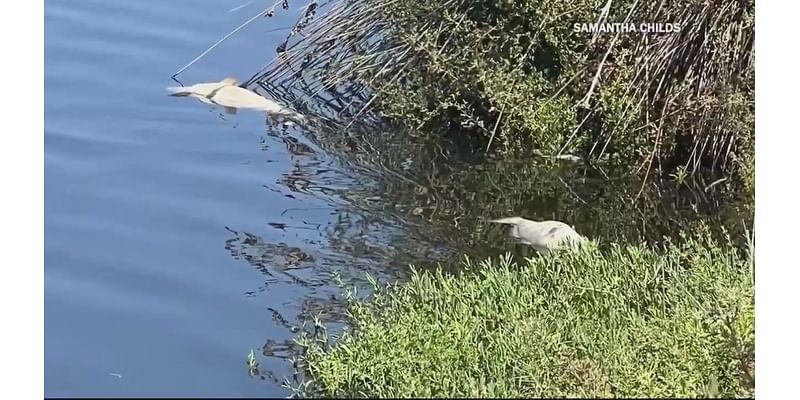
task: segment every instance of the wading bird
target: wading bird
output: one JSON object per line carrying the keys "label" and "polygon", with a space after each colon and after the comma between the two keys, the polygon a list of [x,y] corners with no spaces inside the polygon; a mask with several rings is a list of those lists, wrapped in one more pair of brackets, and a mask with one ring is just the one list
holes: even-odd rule
{"label": "wading bird", "polygon": [[171,87],[167,88],[171,96],[183,97],[188,96],[196,98],[203,102],[208,104],[222,106],[228,114],[236,114],[237,109],[250,109],[265,112],[270,118],[278,120],[287,119],[300,123],[305,122],[305,117],[300,114],[289,109],[276,102],[247,89],[238,86],[234,78],[226,78],[219,82],[202,83],[184,87]]}
{"label": "wading bird", "polygon": [[511,225],[510,232],[510,236],[522,243],[531,246],[539,252],[545,254],[566,244],[580,245],[587,239],[580,235],[571,227],[563,222],[550,220],[546,221],[534,221],[519,217],[510,217],[488,221],[495,223]]}

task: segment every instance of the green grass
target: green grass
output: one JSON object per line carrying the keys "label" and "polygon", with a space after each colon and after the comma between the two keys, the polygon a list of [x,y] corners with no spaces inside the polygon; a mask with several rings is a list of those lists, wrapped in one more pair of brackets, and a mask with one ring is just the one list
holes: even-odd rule
{"label": "green grass", "polygon": [[514,263],[508,257],[476,263],[465,261],[464,273],[455,276],[440,272],[415,272],[408,283],[379,288],[364,302],[351,297],[352,327],[339,338],[330,338],[324,333],[298,339],[306,351],[301,363],[308,378],[298,390],[304,396],[391,397],[481,397],[602,396],[606,397],[651,396],[754,396],[754,273],[751,253],[740,255],[729,243],[717,244],[703,234],[699,239],[686,238],[658,252],[641,246],[615,246],[604,252],[592,246],[582,252],[567,252]]}

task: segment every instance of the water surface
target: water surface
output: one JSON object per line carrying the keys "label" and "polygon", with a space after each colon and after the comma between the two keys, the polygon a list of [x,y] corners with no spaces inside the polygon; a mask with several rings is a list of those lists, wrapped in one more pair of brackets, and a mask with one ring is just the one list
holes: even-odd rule
{"label": "water surface", "polygon": [[[330,240],[331,224],[350,217],[338,211],[333,192],[353,182],[335,173],[337,166],[325,153],[294,154],[286,148],[287,139],[266,135],[263,117],[251,112],[228,117],[192,99],[167,97],[165,87],[175,84],[168,78],[213,43],[267,5],[259,1],[230,13],[245,1],[193,0],[153,1],[48,0],[45,5],[45,395],[50,396],[285,396],[288,392],[273,380],[248,377],[245,359],[253,348],[266,375],[281,380],[292,371],[282,358],[261,355],[263,343],[281,343],[294,337],[286,322],[317,309],[319,302],[337,292],[326,272],[345,264],[358,264],[357,258]],[[219,80],[230,75],[243,81],[271,59],[286,30],[303,4],[292,2],[289,12],[278,7],[275,17],[257,20],[179,76],[186,83]]]}

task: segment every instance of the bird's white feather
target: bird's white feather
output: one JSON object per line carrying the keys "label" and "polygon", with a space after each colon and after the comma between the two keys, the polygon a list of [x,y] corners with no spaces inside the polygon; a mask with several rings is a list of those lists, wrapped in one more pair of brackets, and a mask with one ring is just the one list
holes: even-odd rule
{"label": "bird's white feather", "polygon": [[519,217],[510,217],[498,219],[488,221],[512,226],[508,234],[522,243],[533,247],[540,252],[545,253],[569,243],[583,243],[586,239],[580,235],[570,226],[560,221],[534,221]]}

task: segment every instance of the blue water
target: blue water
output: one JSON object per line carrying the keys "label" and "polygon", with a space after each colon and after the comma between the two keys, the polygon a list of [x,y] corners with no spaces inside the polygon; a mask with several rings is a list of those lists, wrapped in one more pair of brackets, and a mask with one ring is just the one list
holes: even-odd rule
{"label": "blue water", "polygon": [[[265,134],[263,117],[248,112],[228,117],[192,99],[168,97],[164,87],[176,84],[169,77],[210,45],[271,3],[258,1],[234,12],[228,12],[246,0],[115,0],[45,1],[45,396],[284,396],[290,393],[273,380],[249,377],[245,360],[253,348],[262,369],[281,380],[292,372],[285,359],[260,355],[265,342],[290,340],[294,334],[272,316],[279,314],[290,321],[333,292],[325,266],[351,257],[330,243],[326,228],[341,216],[330,196],[316,190],[293,190],[286,177],[307,174],[312,181],[314,167],[336,168],[332,160],[321,152],[306,156],[291,155],[279,139]],[[274,56],[274,49],[286,35],[286,30],[269,31],[291,25],[302,4],[292,0],[289,12],[278,7],[275,18],[260,18],[179,76],[186,83],[213,81],[232,76],[244,81]],[[314,258],[292,264],[287,257],[242,257],[242,252],[278,253],[287,246],[296,246]],[[243,231],[259,237],[256,246],[244,240]],[[269,226],[271,222],[285,223],[285,230]]]}

